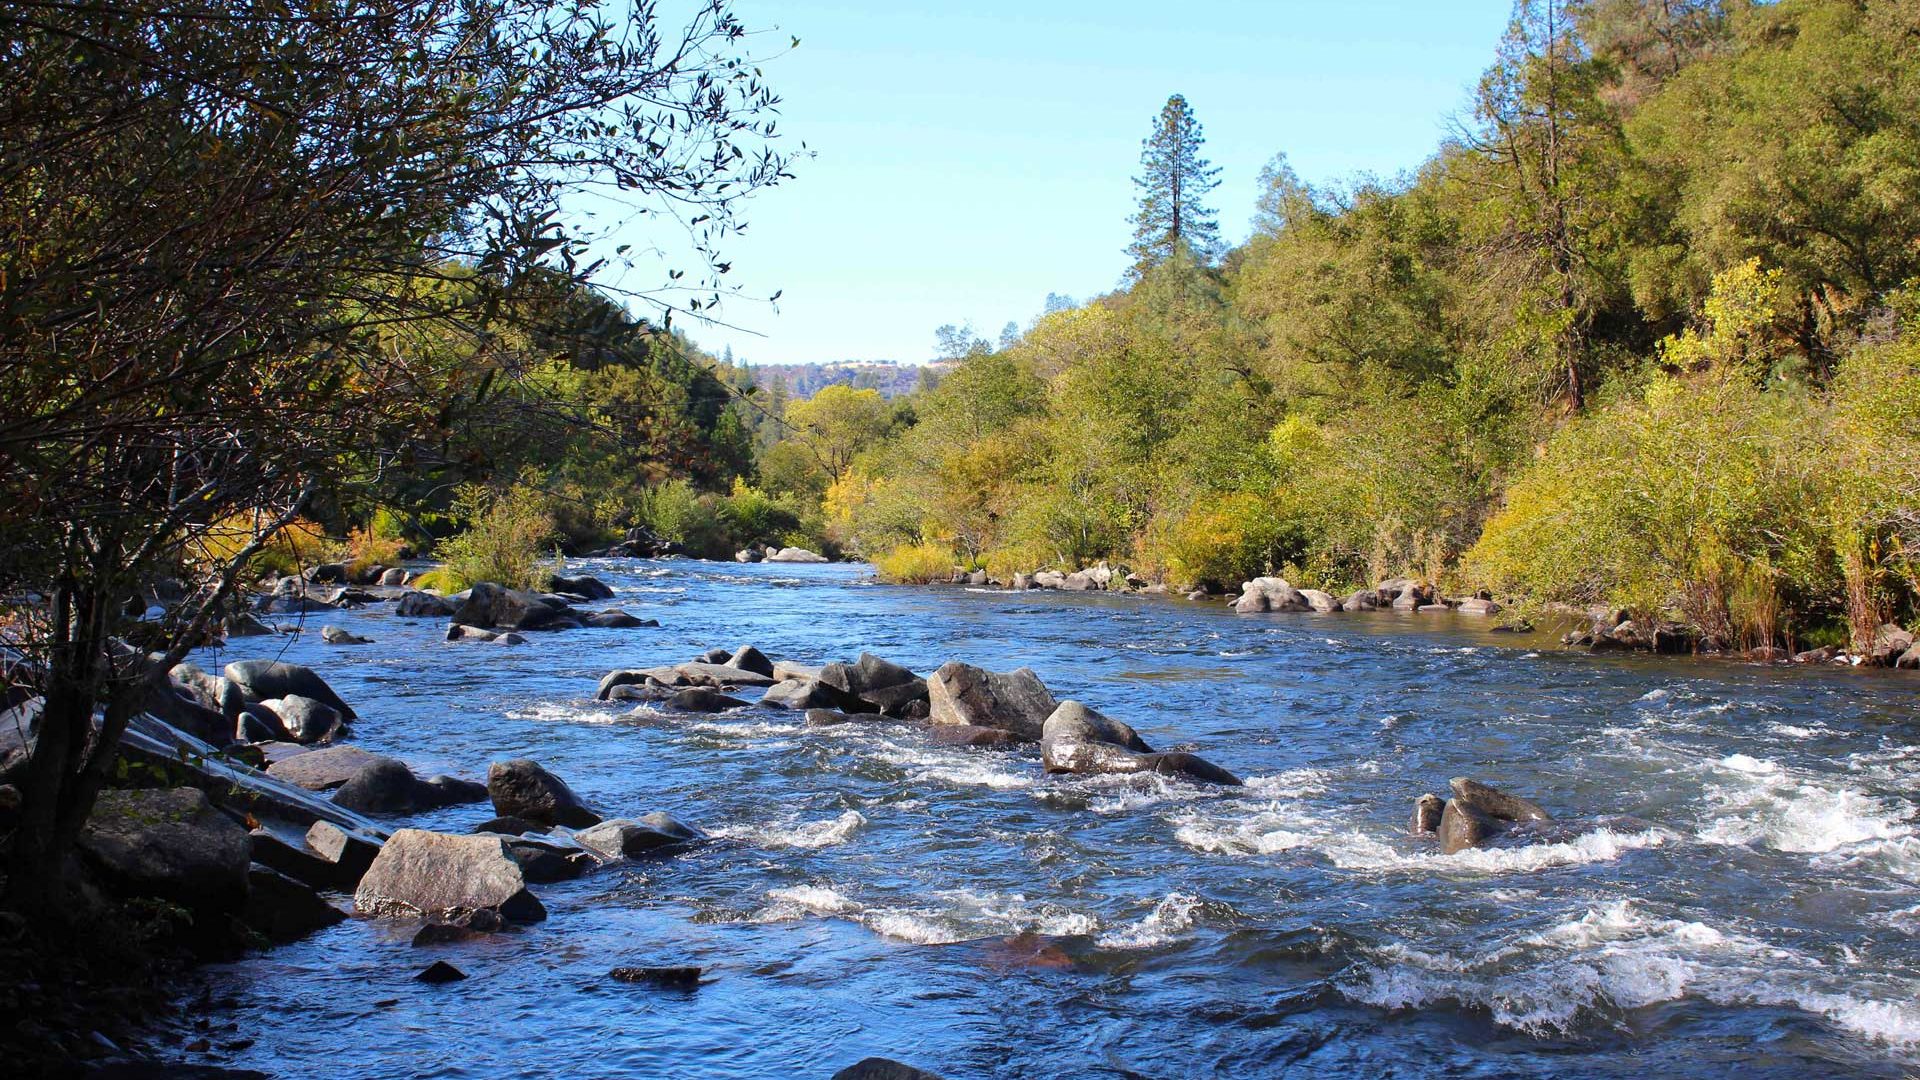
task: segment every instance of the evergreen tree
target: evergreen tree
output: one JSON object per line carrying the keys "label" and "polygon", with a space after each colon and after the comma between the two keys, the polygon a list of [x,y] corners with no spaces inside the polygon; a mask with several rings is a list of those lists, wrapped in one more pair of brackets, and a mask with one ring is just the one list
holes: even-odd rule
{"label": "evergreen tree", "polygon": [[1216,214],[1201,201],[1217,184],[1218,169],[1200,156],[1204,141],[1202,128],[1182,95],[1171,96],[1156,121],[1153,133],[1143,141],[1142,174],[1134,178],[1140,192],[1138,208],[1132,219],[1135,228],[1133,241],[1127,250],[1134,261],[1131,274],[1135,279],[1184,248],[1203,263],[1215,257],[1219,243]]}

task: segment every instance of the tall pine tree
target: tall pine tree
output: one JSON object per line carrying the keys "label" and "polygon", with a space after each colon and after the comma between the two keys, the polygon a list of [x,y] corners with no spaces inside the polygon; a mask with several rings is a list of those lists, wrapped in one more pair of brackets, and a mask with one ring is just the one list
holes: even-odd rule
{"label": "tall pine tree", "polygon": [[1127,250],[1134,261],[1131,273],[1135,278],[1184,250],[1203,263],[1212,260],[1219,246],[1217,215],[1201,201],[1217,184],[1218,170],[1200,155],[1204,142],[1202,128],[1182,95],[1171,96],[1155,122],[1153,133],[1143,141],[1142,174],[1133,178],[1140,191],[1138,208],[1132,219],[1135,237]]}

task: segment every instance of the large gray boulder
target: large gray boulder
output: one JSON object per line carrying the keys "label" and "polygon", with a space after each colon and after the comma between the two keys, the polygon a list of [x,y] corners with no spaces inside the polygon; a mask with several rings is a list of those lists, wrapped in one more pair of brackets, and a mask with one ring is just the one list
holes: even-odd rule
{"label": "large gray boulder", "polygon": [[1351,593],[1340,602],[1340,609],[1347,612],[1365,611],[1376,610],[1380,605],[1377,590],[1369,589],[1361,589]]}
{"label": "large gray boulder", "polygon": [[339,712],[327,703],[314,698],[298,694],[284,696],[257,703],[279,718],[281,728],[289,741],[301,744],[309,744],[337,737],[342,730],[343,718]]}
{"label": "large gray boulder", "polygon": [[1242,584],[1241,595],[1234,605],[1235,611],[1241,613],[1284,612],[1303,612],[1312,610],[1312,606],[1304,595],[1283,579],[1272,577],[1260,577]]}
{"label": "large gray boulder", "polygon": [[354,892],[355,910],[372,917],[423,917],[454,920],[480,910],[493,910],[508,921],[531,922],[546,918],[545,909],[529,891],[519,863],[509,854],[505,841],[498,836],[444,834],[403,828],[388,840]]}
{"label": "large gray boulder", "polygon": [[819,554],[805,549],[796,547],[787,547],[766,556],[766,562],[791,563],[825,563],[831,561]]}
{"label": "large gray boulder", "polygon": [[351,720],[357,718],[355,711],[318,675],[310,669],[300,665],[268,660],[248,660],[229,663],[223,670],[224,676],[241,694],[246,703],[255,703],[294,695],[312,699],[335,709],[343,719]]}
{"label": "large gray boulder", "polygon": [[525,630],[554,629],[576,625],[580,622],[564,604],[556,604],[536,594],[506,588],[492,582],[482,582],[473,586],[464,601],[452,612],[451,619],[455,624],[493,630]]}
{"label": "large gray boulder", "polygon": [[266,771],[269,776],[311,791],[325,791],[340,787],[366,766],[379,759],[377,755],[355,746],[343,745],[323,748],[285,758],[268,765]]}
{"label": "large gray boulder", "polygon": [[448,617],[453,615],[456,606],[444,597],[418,590],[402,593],[396,605],[395,614],[404,617]]}
{"label": "large gray boulder", "polygon": [[524,758],[490,765],[487,787],[498,816],[515,817],[549,828],[555,825],[582,828],[597,824],[603,819],[585,804],[564,782],[533,761]]}
{"label": "large gray boulder", "polygon": [[201,790],[190,788],[103,791],[79,839],[79,849],[120,894],[158,898],[180,904],[190,910],[239,914],[246,903],[251,844],[247,830],[214,808]]}
{"label": "large gray boulder", "polygon": [[844,692],[814,679],[790,679],[771,686],[764,693],[761,702],[764,706],[803,710],[827,709],[836,710],[854,709],[858,703],[849,699]]}
{"label": "large gray boulder", "polygon": [[632,685],[645,685],[651,682],[663,685],[675,685],[680,681],[677,673],[669,666],[649,669],[620,669],[612,671],[602,678],[596,691],[596,700],[613,700],[613,691],[618,687]]}
{"label": "large gray boulder", "polygon": [[907,668],[864,652],[854,664],[838,663],[828,664],[821,669],[819,681],[847,695],[850,708],[863,704],[870,707],[862,711],[878,712],[901,717],[913,702],[931,700],[928,684]]}
{"label": "large gray boulder", "polygon": [[598,579],[587,575],[572,577],[553,575],[550,580],[549,586],[553,591],[582,597],[588,600],[603,600],[613,598],[615,594],[613,589]]}
{"label": "large gray boulder", "polygon": [[333,793],[332,800],[335,804],[362,814],[383,815],[408,814],[440,805],[438,798],[402,761],[388,757],[377,757],[367,763]]}
{"label": "large gray boulder", "polygon": [[170,678],[174,685],[189,695],[202,707],[219,713],[229,721],[236,719],[246,704],[246,699],[239,687],[223,676],[213,676],[191,663],[182,663],[170,670]]}
{"label": "large gray boulder", "polygon": [[1447,801],[1439,821],[1438,832],[1443,852],[1449,854],[1475,847],[1520,825],[1552,822],[1551,816],[1535,803],[1463,777],[1450,780],[1449,785],[1453,797]]}
{"label": "large gray boulder", "polygon": [[1060,703],[1043,724],[1041,739],[1043,746],[1069,742],[1087,742],[1116,745],[1138,753],[1150,753],[1152,748],[1129,725],[1106,716],[1076,701],[1069,700]]}
{"label": "large gray boulder", "polygon": [[1024,667],[1007,674],[997,673],[956,661],[948,661],[928,680],[931,721],[937,725],[959,725],[1003,729],[1019,741],[1034,742],[1041,738],[1046,720],[1059,705],[1035,673]]}
{"label": "large gray boulder", "polygon": [[697,713],[717,713],[732,709],[748,707],[749,702],[726,695],[706,687],[691,687],[677,692],[663,702],[662,707],[673,711]]}
{"label": "large gray boulder", "polygon": [[753,645],[743,645],[731,654],[725,662],[727,666],[772,678],[775,674],[775,664]]}
{"label": "large gray boulder", "polygon": [[1301,588],[1298,592],[1312,610],[1323,613],[1329,613],[1340,609],[1341,601],[1335,599],[1329,594],[1319,590]]}

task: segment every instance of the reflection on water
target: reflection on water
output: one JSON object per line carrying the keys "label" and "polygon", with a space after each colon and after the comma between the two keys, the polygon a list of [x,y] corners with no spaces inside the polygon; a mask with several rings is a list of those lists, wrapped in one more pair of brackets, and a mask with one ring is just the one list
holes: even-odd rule
{"label": "reflection on water", "polygon": [[[379,643],[360,650],[247,638],[211,662],[274,653],[318,667],[361,713],[360,744],[407,758],[418,771],[481,777],[489,761],[532,755],[612,814],[670,810],[718,839],[679,860],[626,865],[539,890],[552,917],[525,931],[432,950],[472,976],[440,988],[410,981],[430,957],[408,945],[412,927],[359,920],[203,976],[252,1046],[201,1059],[305,1077],[823,1076],[870,1053],[899,1057],[952,1076],[1380,1076],[1898,1075],[1920,1064],[1920,835],[1915,813],[1920,677],[1567,654],[1445,615],[1234,615],[1217,605],[1079,595],[900,589],[866,583],[859,568],[585,561],[659,630],[565,632],[511,651],[442,641],[439,621],[400,619],[379,608],[330,619]],[[1249,780],[1245,789],[1209,790],[1160,777],[1046,778],[1032,753],[934,747],[906,723],[806,729],[795,714],[754,710],[695,718],[590,700],[599,675],[745,642],[776,658],[816,662],[872,651],[925,671],[953,657],[1001,670],[1030,665],[1055,690],[1128,721],[1157,745],[1191,747]],[[1611,818],[1539,845],[1446,856],[1403,834],[1412,798],[1468,774],[1534,798],[1566,818]],[[710,969],[697,991],[652,990],[606,979],[613,966],[684,963]],[[462,830],[492,814],[483,804],[424,815],[428,826]]]}

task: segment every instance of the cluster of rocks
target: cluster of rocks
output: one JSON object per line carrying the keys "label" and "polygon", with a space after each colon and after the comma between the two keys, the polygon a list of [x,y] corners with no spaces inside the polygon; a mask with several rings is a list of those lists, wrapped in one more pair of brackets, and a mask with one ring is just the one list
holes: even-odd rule
{"label": "cluster of rocks", "polygon": [[608,672],[595,691],[597,700],[642,702],[671,711],[712,712],[753,706],[735,693],[760,689],[759,707],[803,710],[810,727],[882,720],[925,721],[928,738],[943,745],[994,747],[1039,744],[1045,771],[1086,775],[1148,773],[1214,784],[1239,785],[1232,773],[1188,752],[1155,752],[1132,728],[1075,701],[1058,702],[1036,674],[1026,667],[1004,674],[951,660],[925,678],[903,666],[865,652],[855,661],[814,666],[773,661],[753,645],[731,650],[712,650],[687,663]]}
{"label": "cluster of rocks", "polygon": [[810,550],[798,547],[777,548],[769,543],[762,545],[751,545],[735,553],[735,561],[742,563],[773,562],[780,563],[825,563],[831,561],[826,557]]}
{"label": "cluster of rocks", "polygon": [[1552,822],[1553,818],[1536,803],[1501,791],[1468,778],[1460,777],[1449,780],[1450,798],[1445,800],[1434,794],[1424,794],[1415,800],[1411,828],[1413,835],[1436,837],[1444,854],[1451,854],[1481,846],[1493,838],[1512,834],[1534,823]]}
{"label": "cluster of rocks", "polygon": [[1456,598],[1440,596],[1432,583],[1406,578],[1389,579],[1339,598],[1320,590],[1296,588],[1282,578],[1260,577],[1242,584],[1240,594],[1228,599],[1238,613],[1285,612],[1352,612],[1384,610],[1433,614],[1446,613],[1486,616],[1499,614],[1503,609],[1488,593]]}
{"label": "cluster of rocks", "polygon": [[[568,629],[586,627],[620,629],[659,627],[657,620],[641,618],[616,607],[591,612],[576,606],[614,598],[613,589],[592,576],[552,576],[549,591],[534,593],[485,582],[449,596],[423,589],[406,587],[407,571],[395,567],[384,574],[379,584],[362,587],[352,585],[330,586],[309,576],[283,578],[257,600],[254,611],[237,614],[226,621],[225,634],[234,637],[299,631],[297,627],[276,627],[261,620],[260,615],[329,613],[358,609],[377,603],[394,602],[394,614],[406,618],[449,618],[447,640],[488,642],[509,645],[526,643],[520,631]],[[329,624],[321,629],[321,640],[328,645],[365,645],[372,640]],[[323,579],[333,576],[317,566],[306,573]]]}
{"label": "cluster of rocks", "polygon": [[1070,572],[1046,569],[1014,574],[1010,581],[990,576],[986,570],[955,570],[950,583],[978,587],[1007,588],[1015,591],[1046,590],[1078,592],[1096,591],[1127,592],[1155,595],[1167,592],[1165,585],[1152,583],[1136,575],[1115,570],[1105,560],[1094,565]]}

